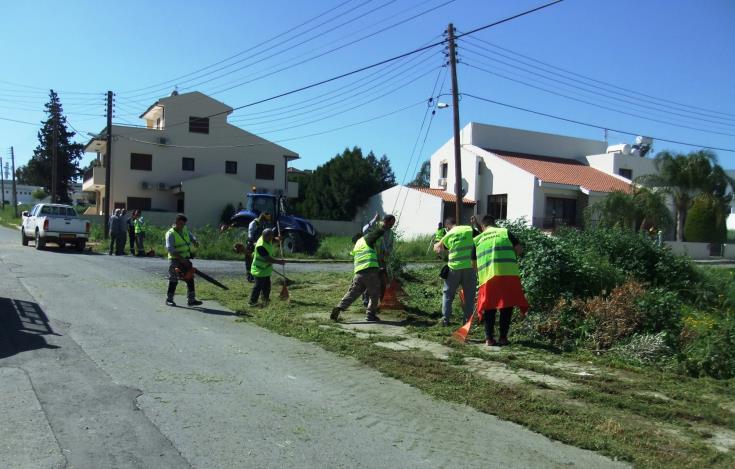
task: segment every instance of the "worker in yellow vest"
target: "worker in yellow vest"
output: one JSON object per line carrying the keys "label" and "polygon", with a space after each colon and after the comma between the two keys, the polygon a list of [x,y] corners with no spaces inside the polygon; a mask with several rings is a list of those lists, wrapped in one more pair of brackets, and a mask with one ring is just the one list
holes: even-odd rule
{"label": "worker in yellow vest", "polygon": [[[135,239],[135,244],[136,256],[141,257],[145,256],[144,244],[146,229],[146,224],[140,210],[136,209],[133,213],[133,223]],[[133,252],[134,248],[131,244],[131,253]]]}
{"label": "worker in yellow vest", "polygon": [[269,301],[269,297],[271,289],[271,277],[273,269],[273,264],[284,265],[286,260],[274,258],[275,250],[273,244],[274,232],[270,227],[263,230],[261,235],[254,246],[253,257],[250,273],[254,279],[255,283],[250,297],[249,306],[256,306],[259,298],[262,294],[265,306]]}
{"label": "worker in yellow vest", "polygon": [[183,279],[187,285],[187,306],[197,306],[203,303],[195,298],[195,287],[192,275],[184,275],[191,270],[192,245],[198,247],[199,243],[194,234],[190,232],[186,226],[188,220],[186,216],[182,214],[178,214],[175,219],[174,225],[165,233],[165,244],[168,255],[169,263],[169,282],[167,294],[166,305],[175,307],[174,297],[180,275],[183,275]]}
{"label": "worker in yellow vest", "polygon": [[457,225],[454,218],[446,218],[444,226],[447,231],[443,238],[434,245],[434,250],[438,255],[447,250],[448,256],[447,269],[443,269],[446,274],[444,281],[442,304],[442,315],[441,324],[445,326],[449,325],[454,297],[459,286],[464,290],[463,321],[467,321],[473,313],[475,306],[475,297],[477,285],[476,266],[476,255],[472,226]]}
{"label": "worker in yellow vest", "polygon": [[[497,345],[502,346],[509,345],[508,336],[513,308],[518,307],[523,318],[529,307],[521,285],[518,258],[522,253],[522,247],[518,239],[505,228],[500,228],[495,226],[493,217],[485,216],[480,223],[483,230],[474,240],[477,253],[477,267],[480,286],[477,305],[479,320],[485,322],[486,345],[490,346]],[[499,341],[494,340],[494,328],[497,310],[500,314],[499,327]]]}
{"label": "worker in yellow vest", "polygon": [[379,259],[375,244],[395,225],[395,218],[391,216],[386,216],[376,229],[371,230],[363,236],[359,235],[351,254],[354,259],[354,276],[351,286],[338,305],[332,309],[330,317],[333,321],[337,321],[341,312],[345,311],[363,292],[367,292],[368,300],[366,315],[366,320],[370,322],[381,321],[377,315],[381,292],[381,279]]}

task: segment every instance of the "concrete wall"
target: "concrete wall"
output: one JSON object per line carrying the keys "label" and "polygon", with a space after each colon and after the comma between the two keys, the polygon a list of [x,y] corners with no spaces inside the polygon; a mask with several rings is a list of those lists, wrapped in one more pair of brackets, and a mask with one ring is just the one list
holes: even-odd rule
{"label": "concrete wall", "polygon": [[619,176],[619,172],[621,168],[630,169],[632,172],[632,179],[645,175],[656,173],[655,163],[652,159],[631,155],[625,155],[621,153],[604,153],[606,154],[589,155],[579,160],[584,162],[590,166],[611,175]]}
{"label": "concrete wall", "polygon": [[666,241],[665,245],[671,248],[673,253],[687,255],[693,259],[698,260],[710,258],[709,243],[680,242],[674,241]]}
{"label": "concrete wall", "polygon": [[348,236],[352,236],[361,231],[363,224],[361,221],[344,221],[322,220],[309,219],[318,234]]}
{"label": "concrete wall", "polygon": [[366,204],[358,213],[355,219],[361,226],[372,218],[377,211],[381,215],[392,212],[397,218],[395,230],[406,239],[411,239],[425,235],[432,234],[436,231],[437,225],[444,217],[442,199],[404,186],[395,186],[371,197]]}
{"label": "concrete wall", "polygon": [[[36,186],[16,184],[16,194],[18,203],[29,204],[35,204],[40,202],[32,197],[32,195],[35,190],[44,189],[40,186]],[[4,189],[3,196],[6,204],[11,205],[13,201],[12,197],[13,193],[12,188],[12,180],[3,180]],[[48,201],[48,198],[43,200]]]}
{"label": "concrete wall", "polygon": [[484,214],[488,213],[487,195],[508,194],[507,217],[512,220],[525,217],[530,225],[535,205],[534,195],[536,190],[536,180],[535,176],[490,153],[486,153],[487,157],[482,158],[488,171],[481,176],[481,184],[483,188],[481,196],[481,205],[477,213]]}
{"label": "concrete wall", "polygon": [[587,155],[598,154],[606,151],[608,145],[603,141],[591,140],[545,133],[471,122],[468,126],[470,134],[469,139],[461,141],[486,149],[501,150],[505,151],[566,158],[581,158]]}

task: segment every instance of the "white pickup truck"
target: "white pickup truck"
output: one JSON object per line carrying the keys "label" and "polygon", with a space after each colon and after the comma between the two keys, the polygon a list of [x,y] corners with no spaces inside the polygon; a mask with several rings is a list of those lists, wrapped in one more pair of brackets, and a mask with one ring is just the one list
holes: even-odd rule
{"label": "white pickup truck", "polygon": [[90,222],[79,218],[74,208],[68,205],[40,203],[36,205],[29,211],[23,211],[22,216],[21,237],[23,246],[27,246],[30,239],[35,239],[35,247],[39,250],[44,248],[47,242],[53,242],[63,248],[68,244],[76,246],[77,251],[83,251],[89,236],[91,226]]}

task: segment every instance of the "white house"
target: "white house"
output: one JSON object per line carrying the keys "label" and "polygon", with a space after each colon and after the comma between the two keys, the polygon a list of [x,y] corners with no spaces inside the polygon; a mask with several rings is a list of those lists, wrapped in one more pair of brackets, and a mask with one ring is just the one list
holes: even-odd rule
{"label": "white house", "polygon": [[[552,228],[559,225],[580,226],[583,210],[589,205],[603,198],[612,191],[632,191],[631,180],[641,175],[655,173],[655,167],[651,159],[642,157],[628,145],[609,146],[605,142],[470,122],[461,131],[461,158],[464,199],[473,206],[463,210],[463,222],[472,214],[490,214],[497,218],[516,219],[524,217],[529,224],[544,228]],[[425,204],[411,203],[410,198],[403,208],[399,204],[399,229],[411,236],[433,233],[437,224],[448,212]],[[431,156],[430,186],[432,190],[448,195],[450,200],[454,199],[455,168],[453,139],[450,139]],[[379,201],[391,196],[390,190],[374,196],[369,202],[369,206],[379,205]],[[391,212],[389,204],[382,204],[385,212]]]}
{"label": "white house", "polygon": [[[186,213],[192,225],[216,224],[224,207],[229,203],[235,206],[245,201],[245,194],[255,188],[259,191],[294,197],[298,195],[298,184],[287,182],[287,169],[289,162],[298,158],[298,154],[228,123],[227,116],[233,111],[231,107],[199,92],[179,94],[175,92],[170,96],[158,100],[140,115],[145,125],[140,127],[113,125],[110,193],[114,208],[119,208]],[[106,144],[104,131],[86,145],[85,152],[97,152],[99,165],[84,175],[83,190],[95,193],[97,212],[101,214],[105,203],[105,164]]]}
{"label": "white house", "polygon": [[[34,204],[39,202],[38,200],[33,198],[33,193],[39,190],[43,190],[43,187],[16,183],[16,194],[18,203],[27,204]],[[8,180],[3,180],[0,186],[0,190],[2,197],[0,197],[0,201],[4,200],[6,204],[10,205],[13,202],[12,179]]]}
{"label": "white house", "polygon": [[[731,206],[730,213],[727,219],[727,229],[735,232],[735,200],[731,201]],[[735,179],[735,170],[728,170],[727,173],[730,177]]]}

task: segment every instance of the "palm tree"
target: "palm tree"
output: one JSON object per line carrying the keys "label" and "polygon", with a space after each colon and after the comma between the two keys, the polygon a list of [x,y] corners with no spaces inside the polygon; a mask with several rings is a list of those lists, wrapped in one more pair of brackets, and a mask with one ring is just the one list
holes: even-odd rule
{"label": "palm tree", "polygon": [[636,180],[647,186],[655,188],[670,196],[673,202],[676,215],[676,241],[683,241],[684,227],[687,212],[696,196],[706,194],[719,198],[724,197],[724,191],[728,185],[735,187],[733,179],[729,178],[717,163],[717,158],[714,152],[704,149],[686,154],[676,154],[666,151],[659,152],[655,158],[655,163],[658,174],[642,176]]}
{"label": "palm tree", "polygon": [[614,227],[628,229],[639,232],[648,228],[667,230],[672,225],[672,218],[662,193],[644,188],[634,188],[633,192],[629,193],[617,191],[611,193],[603,200],[589,206],[585,211],[585,218],[588,225],[596,224],[602,227]]}

